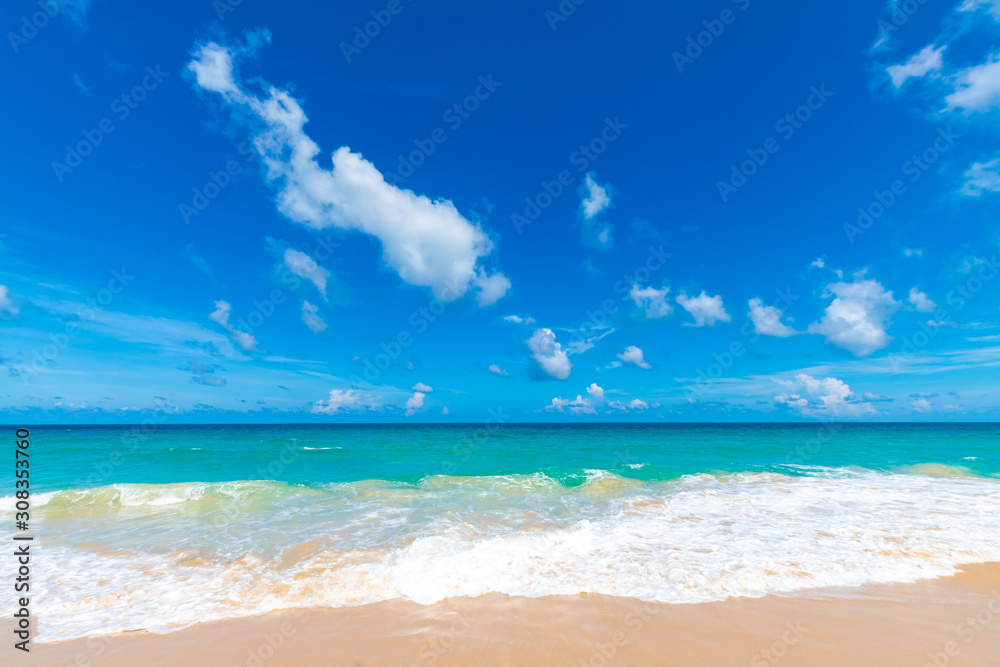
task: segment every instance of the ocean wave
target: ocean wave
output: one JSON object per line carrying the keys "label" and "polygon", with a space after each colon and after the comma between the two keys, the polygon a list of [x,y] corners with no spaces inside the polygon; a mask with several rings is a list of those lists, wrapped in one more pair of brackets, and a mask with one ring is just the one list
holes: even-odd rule
{"label": "ocean wave", "polygon": [[[589,470],[564,476],[542,474],[471,477],[428,476],[414,483],[373,480],[312,487],[272,482],[165,485],[122,485],[36,496],[48,547],[39,567],[39,615],[45,618],[42,641],[143,628],[169,630],[200,621],[258,614],[281,608],[355,605],[402,598],[428,604],[453,596],[476,596],[492,592],[534,597],[557,594],[597,593],[668,602],[699,602],[827,586],[847,586],[948,575],[965,562],[1000,561],[1000,480],[933,467],[894,472],[831,469],[802,474],[751,472],[688,475],[672,481],[641,482],[606,471]],[[105,512],[80,513],[82,506],[129,513],[127,522]],[[199,596],[177,595],[180,590],[199,590]],[[192,522],[191,507],[205,518]],[[223,503],[236,510],[219,512]]]}

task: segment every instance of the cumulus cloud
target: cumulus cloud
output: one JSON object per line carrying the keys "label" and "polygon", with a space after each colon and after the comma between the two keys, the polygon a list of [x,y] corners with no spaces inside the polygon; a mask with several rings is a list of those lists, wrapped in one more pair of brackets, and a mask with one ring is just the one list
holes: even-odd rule
{"label": "cumulus cloud", "polygon": [[890,76],[894,86],[898,89],[911,77],[920,78],[933,71],[939,71],[942,66],[942,54],[946,47],[945,46],[935,49],[932,43],[913,55],[906,63],[889,66],[886,70]]}
{"label": "cumulus cloud", "polygon": [[863,273],[858,273],[852,283],[839,282],[828,285],[824,294],[825,298],[834,297],[821,320],[808,326],[809,333],[824,335],[828,343],[850,351],[856,356],[866,356],[887,346],[892,339],[886,332],[886,327],[891,316],[900,306],[890,291],[886,291],[878,281],[863,279]]}
{"label": "cumulus cloud", "polygon": [[13,300],[10,294],[8,287],[0,284],[0,315],[5,314],[15,317],[18,315],[19,309],[18,305]]}
{"label": "cumulus cloud", "polygon": [[508,372],[494,363],[489,365],[488,369],[491,372],[504,377],[509,376]]}
{"label": "cumulus cloud", "polygon": [[315,401],[310,412],[317,414],[327,414],[332,415],[344,412],[352,412],[364,409],[371,410],[378,408],[380,404],[372,397],[361,393],[355,390],[344,390],[336,389],[330,391],[329,399],[325,401]]}
{"label": "cumulus cloud", "polygon": [[455,300],[471,289],[478,289],[480,305],[489,305],[502,296],[510,282],[500,273],[490,273],[484,265],[495,245],[481,227],[462,216],[450,200],[434,199],[392,186],[374,166],[345,145],[333,152],[330,169],[316,161],[321,149],[303,130],[308,120],[298,101],[285,90],[261,81],[262,96],[245,88],[234,70],[237,60],[253,56],[259,47],[271,40],[267,31],[249,33],[245,45],[229,47],[213,42],[198,44],[188,67],[199,89],[216,94],[233,110],[233,118],[250,125],[254,146],[267,168],[267,180],[275,190],[278,210],[293,221],[318,230],[332,226],[366,233],[381,241],[384,262],[409,284],[431,288],[441,300]]}
{"label": "cumulus cloud", "polygon": [[653,403],[652,406],[645,401],[637,398],[626,403],[619,401],[610,401],[605,405],[612,410],[625,411],[642,411],[650,408],[651,407],[656,408],[660,407],[660,403]]}
{"label": "cumulus cloud", "polygon": [[724,309],[721,295],[709,296],[703,290],[699,296],[690,298],[683,292],[675,299],[681,306],[694,317],[694,323],[685,323],[686,326],[700,327],[705,326],[713,326],[718,321],[727,322],[731,321],[731,317]]}
{"label": "cumulus cloud", "polygon": [[600,185],[595,181],[595,173],[591,172],[585,175],[584,190],[586,195],[581,204],[582,213],[585,219],[592,219],[609,207],[611,200],[608,194],[606,187]]}
{"label": "cumulus cloud", "polygon": [[955,75],[955,91],[949,95],[945,97],[946,110],[961,109],[967,113],[985,111],[996,106],[1000,105],[1000,54],[992,54],[987,61],[960,71]]}
{"label": "cumulus cloud", "polygon": [[667,302],[666,298],[670,288],[664,287],[658,290],[652,287],[640,288],[637,284],[633,284],[630,293],[630,297],[634,302],[637,307],[644,310],[647,319],[656,319],[668,316],[673,312],[672,306]]}
{"label": "cumulus cloud", "polygon": [[305,253],[292,249],[286,249],[283,258],[284,264],[292,273],[313,283],[321,293],[324,299],[327,299],[327,281],[331,275],[329,271],[318,265],[314,259]]}
{"label": "cumulus cloud", "polygon": [[921,397],[914,400],[911,403],[913,407],[917,412],[926,413],[931,411],[933,407],[930,401],[925,398]]}
{"label": "cumulus cloud", "polygon": [[979,196],[984,192],[1000,192],[1000,158],[983,163],[976,162],[964,173],[965,181],[961,190],[962,194],[969,196]]}
{"label": "cumulus cloud", "polygon": [[232,338],[237,342],[244,351],[254,350],[257,346],[257,342],[254,336],[248,332],[237,329],[230,324],[229,320],[231,313],[231,307],[229,303],[225,301],[220,300],[214,302],[215,310],[208,317],[229,333]]}
{"label": "cumulus cloud", "polygon": [[302,307],[302,314],[301,319],[314,333],[319,333],[327,329],[327,323],[318,315],[318,307],[305,300],[304,299]]}
{"label": "cumulus cloud", "polygon": [[788,393],[775,396],[775,401],[795,409],[808,416],[857,416],[877,413],[872,404],[857,397],[846,383],[836,378],[828,377],[821,379],[805,374],[798,374],[793,381],[778,381],[796,393]]}
{"label": "cumulus cloud", "polygon": [[817,268],[822,269],[826,266],[824,258],[820,257],[813,261],[810,265],[811,268]]}
{"label": "cumulus cloud", "polygon": [[574,414],[596,414],[598,408],[604,401],[604,390],[594,382],[586,389],[587,395],[586,399],[581,395],[577,395],[576,399],[566,399],[559,397],[553,398],[550,404],[544,408],[548,411],[567,412]]}
{"label": "cumulus cloud", "polygon": [[635,345],[629,346],[621,353],[617,354],[617,356],[623,363],[632,363],[641,368],[646,369],[650,369],[653,367],[643,359],[643,350]]}
{"label": "cumulus cloud", "polygon": [[933,312],[937,305],[923,292],[914,287],[910,290],[908,299],[914,309],[920,312]]}
{"label": "cumulus cloud", "polygon": [[518,324],[531,324],[535,322],[535,319],[529,315],[524,316],[514,315],[503,316],[503,318],[505,321]]}
{"label": "cumulus cloud", "polygon": [[442,415],[446,416],[449,415],[449,409],[446,405],[442,410]]}
{"label": "cumulus cloud", "polygon": [[780,337],[788,337],[800,333],[789,326],[781,322],[783,312],[774,306],[765,306],[760,298],[753,298],[748,301],[750,310],[748,314],[755,327],[756,334]]}
{"label": "cumulus cloud", "polygon": [[540,328],[535,331],[530,339],[526,341],[531,352],[532,358],[543,371],[554,378],[564,380],[569,377],[572,365],[569,360],[567,353],[557,341],[554,332],[547,328]]}
{"label": "cumulus cloud", "polygon": [[611,200],[607,186],[603,186],[597,183],[594,172],[586,174],[582,190],[581,213],[583,220],[583,242],[602,248],[608,248],[613,245],[612,232],[611,226],[596,219],[599,214],[607,209],[611,204]]}
{"label": "cumulus cloud", "polygon": [[411,416],[423,407],[425,395],[423,392],[417,391],[407,400],[405,407],[405,416]]}
{"label": "cumulus cloud", "polygon": [[424,393],[424,394],[429,393],[433,393],[433,388],[421,382],[417,382],[411,389],[414,391]]}

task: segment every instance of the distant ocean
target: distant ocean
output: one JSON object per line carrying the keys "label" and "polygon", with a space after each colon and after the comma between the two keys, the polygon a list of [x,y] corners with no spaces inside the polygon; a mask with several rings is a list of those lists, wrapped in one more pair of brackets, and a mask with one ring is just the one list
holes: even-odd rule
{"label": "distant ocean", "polygon": [[[854,424],[506,425],[379,425],[157,426],[36,427],[31,429],[33,596],[42,641],[138,629],[164,632],[202,621],[260,614],[281,608],[358,605],[396,598],[427,604],[449,597],[501,593],[524,596],[591,592],[669,602],[694,602],[948,575],[963,563],[1000,561],[1000,424]],[[9,518],[14,504],[12,474],[0,475],[0,504]],[[2,597],[0,614],[12,613],[9,596]]]}

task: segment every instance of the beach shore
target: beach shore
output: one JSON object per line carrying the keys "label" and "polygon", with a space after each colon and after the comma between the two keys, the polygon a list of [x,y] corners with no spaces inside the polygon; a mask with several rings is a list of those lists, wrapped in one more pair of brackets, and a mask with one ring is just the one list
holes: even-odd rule
{"label": "beach shore", "polygon": [[32,645],[30,656],[16,651],[12,664],[35,665],[116,666],[157,665],[268,667],[282,665],[416,666],[515,665],[738,665],[756,667],[772,665],[993,666],[1000,664],[1000,563],[969,565],[956,576],[905,584],[883,584],[854,589],[808,591],[797,597],[769,596],[696,604],[664,604],[600,595],[555,596],[526,598],[497,595],[450,599],[427,607],[402,600],[350,608],[277,611],[264,616],[204,623],[166,634],[135,632]]}

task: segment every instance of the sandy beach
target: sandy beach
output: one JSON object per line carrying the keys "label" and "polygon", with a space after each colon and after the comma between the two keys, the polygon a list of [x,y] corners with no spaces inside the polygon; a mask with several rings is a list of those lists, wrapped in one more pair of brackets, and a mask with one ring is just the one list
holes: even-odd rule
{"label": "sandy beach", "polygon": [[527,598],[496,595],[450,599],[427,607],[402,600],[350,608],[279,611],[264,616],[200,624],[167,634],[137,632],[33,645],[30,656],[16,655],[12,664],[47,666],[218,665],[249,667],[292,665],[408,666],[511,665],[744,665],[762,667],[769,665],[994,666],[1000,663],[1000,563],[970,565],[956,576],[905,584],[883,584],[853,589],[804,591],[797,597],[770,596],[697,604],[664,604],[600,595],[555,596]]}

